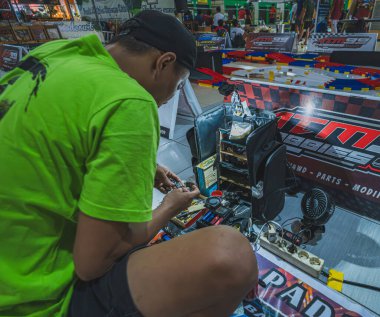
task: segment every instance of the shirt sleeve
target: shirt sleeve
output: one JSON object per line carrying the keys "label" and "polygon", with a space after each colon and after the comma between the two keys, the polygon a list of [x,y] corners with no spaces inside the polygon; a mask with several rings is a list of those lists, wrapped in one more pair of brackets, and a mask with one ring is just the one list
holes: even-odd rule
{"label": "shirt sleeve", "polygon": [[132,99],[107,106],[94,115],[90,121],[88,132],[89,155],[85,164],[85,173],[82,190],[78,205],[79,209],[86,214],[92,217],[106,220],[124,222],[145,222],[152,219],[152,198],[154,179],[156,168],[156,155],[159,138],[159,127],[157,107],[154,102],[144,100]]}

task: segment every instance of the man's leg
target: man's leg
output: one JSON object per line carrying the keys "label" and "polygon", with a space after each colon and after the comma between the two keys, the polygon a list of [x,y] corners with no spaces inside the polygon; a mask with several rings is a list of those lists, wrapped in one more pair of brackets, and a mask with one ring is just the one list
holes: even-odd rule
{"label": "man's leg", "polygon": [[310,35],[310,34],[312,26],[309,26],[307,29],[306,34],[305,44],[306,46]]}
{"label": "man's leg", "polygon": [[193,316],[218,317],[229,316],[248,292],[257,284],[258,272],[255,255],[247,239],[236,230],[225,226],[216,226],[195,231],[166,242],[136,252],[130,255],[127,268],[127,272],[130,290],[135,304],[144,317],[154,317],[161,316],[170,317]]}
{"label": "man's leg", "polygon": [[299,34],[298,41],[301,41],[303,37],[304,32],[304,28],[302,24],[299,26],[299,32],[298,36]]}

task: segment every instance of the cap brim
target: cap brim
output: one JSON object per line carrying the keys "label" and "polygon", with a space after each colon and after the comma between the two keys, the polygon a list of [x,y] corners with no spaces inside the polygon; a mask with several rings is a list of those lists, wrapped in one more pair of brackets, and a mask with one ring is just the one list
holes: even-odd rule
{"label": "cap brim", "polygon": [[190,70],[190,74],[189,79],[196,80],[212,80],[213,78],[213,77],[209,75],[199,71],[193,68],[191,69]]}

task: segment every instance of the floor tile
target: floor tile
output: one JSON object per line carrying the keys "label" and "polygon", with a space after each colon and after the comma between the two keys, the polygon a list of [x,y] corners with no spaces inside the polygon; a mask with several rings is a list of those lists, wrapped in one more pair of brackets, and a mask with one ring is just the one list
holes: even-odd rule
{"label": "floor tile", "polygon": [[183,171],[191,166],[191,153],[189,147],[178,143],[173,141],[172,141],[164,145],[159,148],[157,157],[157,161],[160,165],[164,165],[176,174]]}
{"label": "floor tile", "polygon": [[186,169],[178,174],[178,176],[182,179],[180,180],[186,181],[195,182],[195,177],[193,171],[193,167],[190,167]]}
{"label": "floor tile", "polygon": [[176,140],[175,141],[183,145],[188,146],[189,146],[189,144],[187,140],[186,136],[184,136]]}
{"label": "floor tile", "polygon": [[176,140],[185,136],[187,131],[193,127],[193,123],[192,121],[184,120],[180,118],[177,118],[176,126],[175,127],[173,139]]}
{"label": "floor tile", "polygon": [[160,144],[159,145],[160,147],[170,142],[171,140],[168,139],[163,137],[160,137]]}

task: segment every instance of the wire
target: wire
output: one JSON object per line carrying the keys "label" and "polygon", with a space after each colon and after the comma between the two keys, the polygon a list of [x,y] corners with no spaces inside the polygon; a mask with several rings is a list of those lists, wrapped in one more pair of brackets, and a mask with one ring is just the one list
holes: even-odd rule
{"label": "wire", "polygon": [[283,227],[291,224],[286,224],[286,225],[284,224],[292,220],[299,219],[297,220],[302,220],[302,218],[300,217],[292,217],[294,218],[290,218],[284,221],[281,225]]}
{"label": "wire", "polygon": [[380,292],[380,287],[378,287],[371,285],[361,283],[352,281],[348,281],[344,280],[343,283],[350,285],[351,285],[364,288],[370,289],[374,291]]}
{"label": "wire", "polygon": [[[309,227],[305,227],[295,234],[294,239],[297,237],[301,239],[301,245],[307,244],[311,239],[312,233],[311,229]],[[307,240],[306,242],[303,242],[303,236],[301,236],[301,232],[302,233],[306,231],[307,231],[311,234],[308,236],[306,236]]]}
{"label": "wire", "polygon": [[269,221],[265,223],[264,223],[260,230],[254,243],[255,247],[257,245],[260,239],[263,232],[264,228],[270,224],[274,224],[276,226],[281,229],[282,233],[282,237],[283,235],[283,230],[282,226],[278,223],[274,221]]}
{"label": "wire", "polygon": [[295,188],[298,184],[298,180],[297,176],[296,176],[294,171],[288,160],[286,160],[286,164],[288,168],[289,170],[290,168],[293,178]]}
{"label": "wire", "polygon": [[345,280],[341,281],[337,279],[331,278],[329,273],[327,273],[324,271],[322,271],[321,274],[325,276],[334,280],[339,281],[345,284],[356,286],[358,287],[370,289],[374,291],[380,292],[380,287],[374,286],[375,285],[370,285],[358,282],[347,280]]}
{"label": "wire", "polygon": [[262,234],[264,229],[267,224],[266,222],[261,228],[259,232],[255,241],[254,242],[255,247],[258,243],[260,239],[261,235]]}

